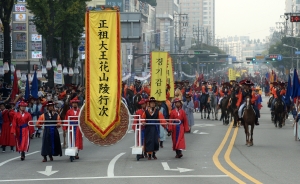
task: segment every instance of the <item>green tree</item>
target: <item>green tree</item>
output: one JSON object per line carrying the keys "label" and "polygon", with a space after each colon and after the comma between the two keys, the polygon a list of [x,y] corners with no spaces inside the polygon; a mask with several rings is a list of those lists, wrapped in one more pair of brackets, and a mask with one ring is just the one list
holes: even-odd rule
{"label": "green tree", "polygon": [[[33,21],[37,28],[37,31],[45,38],[46,42],[47,49],[46,54],[47,60],[51,61],[54,57],[58,58],[58,63],[60,63],[66,67],[74,66],[74,61],[78,58],[77,50],[80,42],[79,41],[80,37],[83,32],[84,24],[84,17],[86,9],[86,2],[90,0],[27,0],[27,7],[34,16]],[[49,85],[53,87],[53,71],[49,70],[48,77]],[[73,53],[72,57],[69,56],[70,50],[70,46],[72,46]],[[70,83],[70,77],[65,77],[65,83]]]}
{"label": "green tree", "polygon": [[[11,60],[11,42],[10,33],[11,31],[10,26],[12,9],[15,2],[15,0],[1,0],[0,3],[0,19],[2,23],[3,30],[4,44],[4,51],[3,62],[8,62],[10,68]],[[4,76],[4,82],[11,84],[11,72],[9,69],[8,73],[5,73]]]}

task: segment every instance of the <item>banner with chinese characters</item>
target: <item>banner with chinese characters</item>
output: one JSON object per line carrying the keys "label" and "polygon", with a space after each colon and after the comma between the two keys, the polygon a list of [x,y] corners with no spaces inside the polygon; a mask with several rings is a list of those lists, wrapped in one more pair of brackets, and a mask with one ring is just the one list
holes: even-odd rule
{"label": "banner with chinese characters", "polygon": [[236,77],[235,70],[231,68],[229,68],[228,73],[229,81],[232,80],[236,80]]}
{"label": "banner with chinese characters", "polygon": [[120,124],[120,107],[121,103],[120,99],[121,95],[121,85],[122,78],[120,44],[121,46],[120,29],[120,13],[116,10],[105,10],[101,11],[90,11],[86,13],[85,27],[86,31],[86,101],[85,120],[87,125],[89,126],[103,139]]}
{"label": "banner with chinese characters", "polygon": [[174,92],[174,76],[172,63],[172,59],[169,55],[168,59],[167,68],[167,84],[171,85],[170,86],[170,97],[173,98],[175,93]]}
{"label": "banner with chinese characters", "polygon": [[168,52],[152,52],[151,55],[151,97],[154,97],[156,100],[161,101],[165,101],[166,99],[166,95],[167,75],[167,68],[168,56]]}

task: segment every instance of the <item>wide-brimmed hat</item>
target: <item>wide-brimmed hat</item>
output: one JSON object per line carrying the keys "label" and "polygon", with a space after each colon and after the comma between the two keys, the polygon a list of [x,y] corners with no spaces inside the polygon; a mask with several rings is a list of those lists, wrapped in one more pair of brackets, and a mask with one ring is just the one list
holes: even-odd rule
{"label": "wide-brimmed hat", "polygon": [[183,103],[182,102],[179,98],[175,98],[173,101],[173,103],[179,102]]}
{"label": "wide-brimmed hat", "polygon": [[270,84],[274,85],[278,85],[278,82],[275,81]]}
{"label": "wide-brimmed hat", "polygon": [[151,98],[147,101],[150,102],[157,102],[155,98],[153,97],[149,97]]}
{"label": "wide-brimmed hat", "polygon": [[279,84],[279,85],[284,86],[287,84],[283,81],[282,80]]}
{"label": "wide-brimmed hat", "polygon": [[19,104],[19,106],[26,107],[29,105],[24,101],[21,101]]}
{"label": "wide-brimmed hat", "polygon": [[207,82],[206,81],[202,81],[202,84],[207,84]]}
{"label": "wide-brimmed hat", "polygon": [[145,99],[142,99],[137,103],[141,105],[146,103]]}
{"label": "wide-brimmed hat", "polygon": [[53,105],[54,107],[55,103],[52,101],[47,101],[47,102],[46,106],[50,106]]}
{"label": "wide-brimmed hat", "polygon": [[244,85],[253,86],[255,84],[249,80],[246,80],[244,83]]}
{"label": "wide-brimmed hat", "polygon": [[187,80],[182,81],[185,83],[189,83],[189,81]]}
{"label": "wide-brimmed hat", "polygon": [[70,103],[79,103],[80,101],[77,96],[71,100],[70,99]]}

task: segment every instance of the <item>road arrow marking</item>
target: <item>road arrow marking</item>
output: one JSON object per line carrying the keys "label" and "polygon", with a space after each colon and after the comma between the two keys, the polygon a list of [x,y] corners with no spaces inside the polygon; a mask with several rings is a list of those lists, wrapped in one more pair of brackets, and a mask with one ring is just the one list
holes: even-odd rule
{"label": "road arrow marking", "polygon": [[179,171],[181,173],[190,171],[194,171],[194,169],[181,168],[177,167],[177,169],[170,169],[170,168],[167,162],[162,162],[162,167],[163,165],[164,170],[171,171]]}
{"label": "road arrow marking", "polygon": [[43,174],[47,176],[49,176],[59,171],[52,171],[52,166],[46,166],[46,167],[45,171],[37,171],[38,173]]}
{"label": "road arrow marking", "polygon": [[199,130],[196,130],[192,133],[196,134],[198,131]]}

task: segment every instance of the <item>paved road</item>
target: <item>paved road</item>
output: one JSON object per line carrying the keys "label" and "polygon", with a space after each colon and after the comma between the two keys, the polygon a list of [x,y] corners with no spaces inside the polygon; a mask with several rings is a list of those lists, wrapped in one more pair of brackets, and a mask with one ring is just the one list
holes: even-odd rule
{"label": "paved road", "polygon": [[[128,184],[169,183],[216,183],[220,184],[241,183],[298,183],[299,178],[298,173],[298,163],[300,147],[298,141],[294,141],[292,123],[289,119],[286,124],[282,129],[275,128],[270,119],[270,114],[268,109],[264,107],[262,111],[261,125],[255,127],[254,136],[254,147],[249,147],[245,146],[245,136],[243,128],[232,129],[231,126],[224,126],[220,121],[202,120],[199,114],[195,113],[195,125],[190,134],[185,134],[186,140],[187,148],[182,159],[175,159],[175,154],[171,149],[171,139],[167,138],[162,149],[157,154],[158,160],[149,160],[142,159],[136,162],[135,155],[131,155],[131,148],[134,144],[134,135],[132,131],[129,131],[125,138],[116,145],[108,147],[99,147],[92,144],[87,141],[84,142],[84,150],[80,152],[80,159],[71,163],[67,156],[55,157],[53,162],[42,163],[42,158],[40,155],[41,139],[36,138],[32,140],[29,154],[24,162],[20,161],[18,153],[0,153],[0,183],[46,183],[90,183]],[[46,167],[54,173],[48,177],[36,171],[45,171]],[[266,106],[266,98],[264,98],[264,106]]]}

